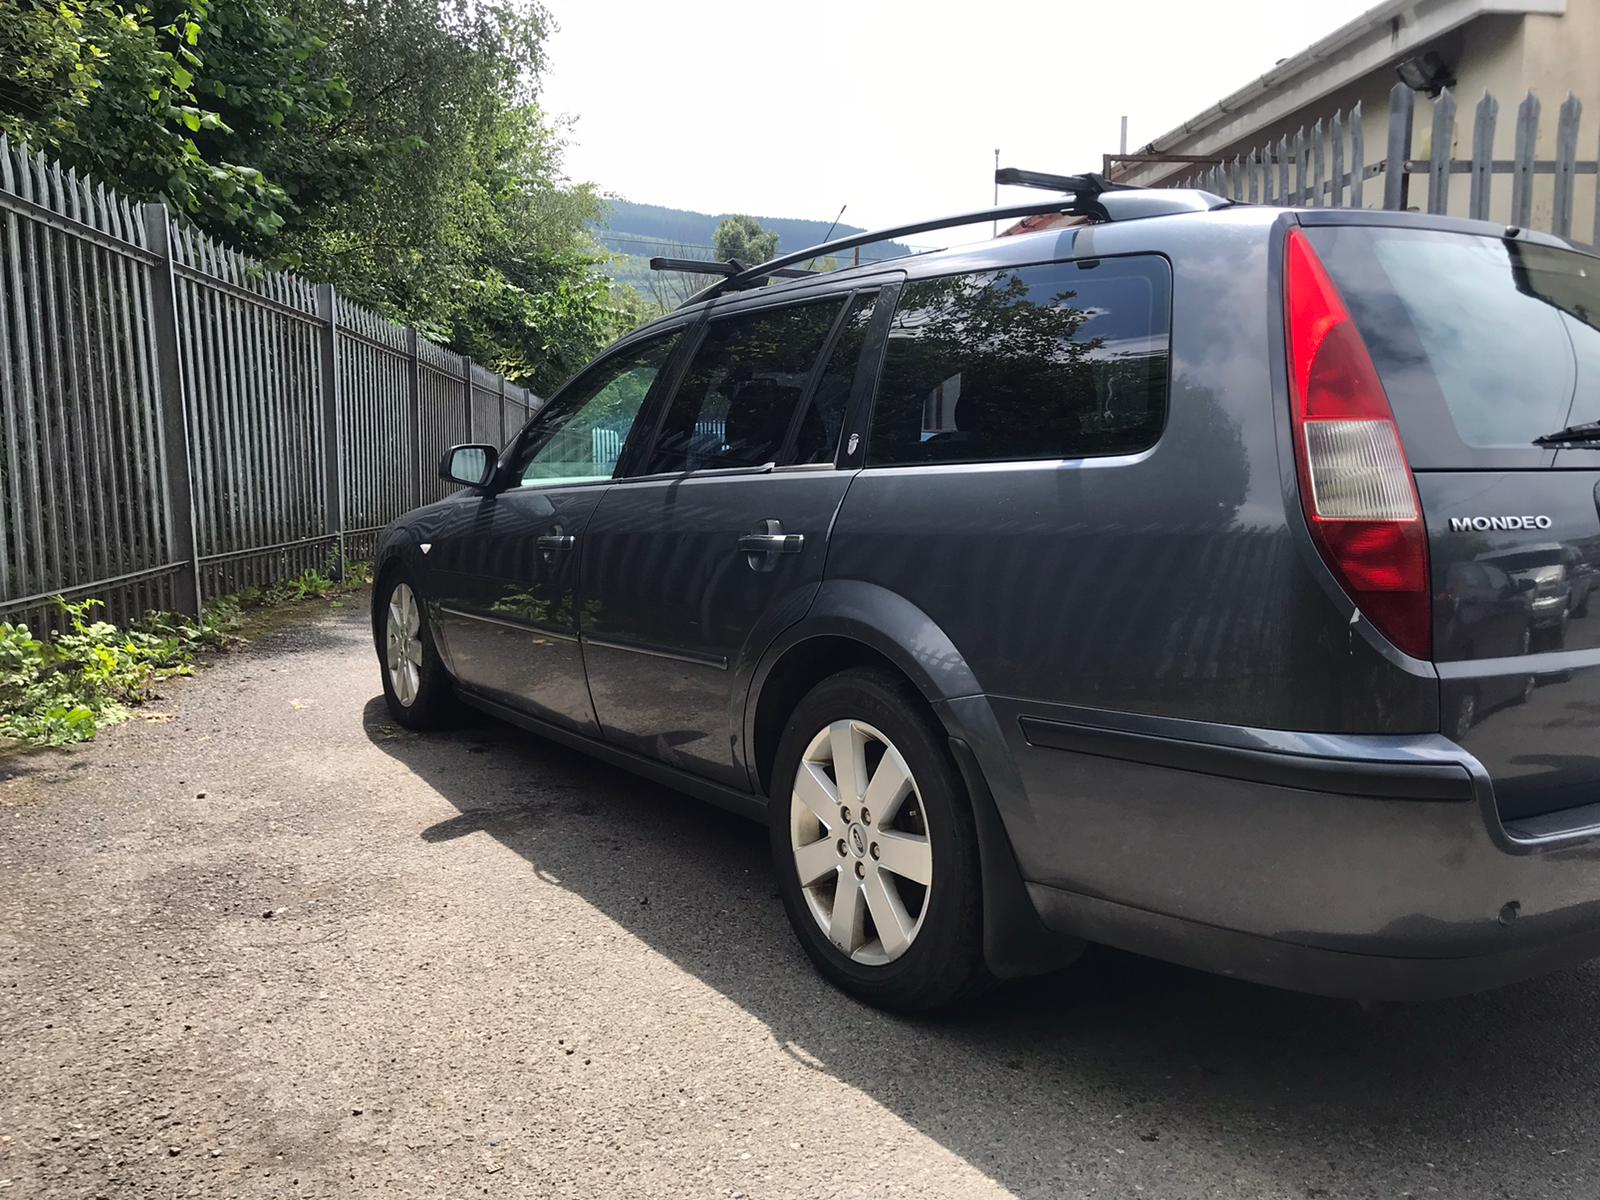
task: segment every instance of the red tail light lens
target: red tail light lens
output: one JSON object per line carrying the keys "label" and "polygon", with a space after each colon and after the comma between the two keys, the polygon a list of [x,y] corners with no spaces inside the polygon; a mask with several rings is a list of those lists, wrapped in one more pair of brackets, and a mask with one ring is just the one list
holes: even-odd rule
{"label": "red tail light lens", "polygon": [[1398,648],[1417,658],[1431,657],[1431,610],[1427,542],[1417,491],[1391,407],[1367,349],[1338,292],[1303,232],[1294,229],[1288,236],[1285,270],[1286,325],[1296,453],[1302,501],[1318,551],[1364,616]]}

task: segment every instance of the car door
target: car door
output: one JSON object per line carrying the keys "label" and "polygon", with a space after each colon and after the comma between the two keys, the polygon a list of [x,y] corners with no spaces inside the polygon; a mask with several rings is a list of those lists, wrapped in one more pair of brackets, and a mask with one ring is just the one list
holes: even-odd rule
{"label": "car door", "polygon": [[529,425],[500,465],[496,485],[485,490],[432,546],[437,623],[452,672],[462,686],[547,720],[591,734],[598,732],[584,677],[576,600],[580,539],[613,475],[651,389],[663,384],[681,328],[627,343],[599,361],[558,393]]}
{"label": "car door", "polygon": [[848,410],[870,383],[862,363],[889,298],[875,287],[782,303],[713,312],[639,463],[605,493],[585,532],[582,577],[585,664],[603,735],[624,747],[739,788],[749,787],[740,740],[744,694],[752,661],[781,629],[801,617],[821,583],[828,531],[852,476],[835,465]]}

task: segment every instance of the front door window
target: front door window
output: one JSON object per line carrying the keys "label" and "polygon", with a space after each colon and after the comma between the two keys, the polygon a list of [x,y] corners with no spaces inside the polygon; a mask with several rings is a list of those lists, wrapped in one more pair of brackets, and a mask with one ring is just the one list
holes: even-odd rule
{"label": "front door window", "polygon": [[613,477],[622,449],[647,396],[667,362],[679,335],[677,330],[627,347],[591,368],[564,391],[529,425],[512,466],[512,478],[522,487],[544,487],[608,480]]}

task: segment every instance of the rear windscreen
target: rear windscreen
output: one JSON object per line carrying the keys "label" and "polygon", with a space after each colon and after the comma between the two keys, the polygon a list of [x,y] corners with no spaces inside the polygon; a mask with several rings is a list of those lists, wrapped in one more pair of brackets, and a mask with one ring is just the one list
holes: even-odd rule
{"label": "rear windscreen", "polygon": [[[1395,412],[1411,466],[1420,469],[1549,467],[1557,452],[1533,445],[1534,439],[1580,422],[1600,419],[1600,261],[1578,253],[1504,239],[1456,233],[1362,226],[1328,226],[1305,231],[1333,277],[1371,353]],[[1592,466],[1600,451],[1579,451],[1583,459],[1573,462],[1570,451],[1563,465]]]}

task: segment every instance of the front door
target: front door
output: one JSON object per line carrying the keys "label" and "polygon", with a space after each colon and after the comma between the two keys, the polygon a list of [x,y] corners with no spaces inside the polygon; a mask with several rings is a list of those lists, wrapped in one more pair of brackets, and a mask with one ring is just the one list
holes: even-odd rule
{"label": "front door", "polygon": [[712,316],[636,476],[610,486],[584,531],[583,578],[585,663],[599,722],[609,741],[740,788],[749,786],[740,742],[748,667],[778,633],[805,613],[822,580],[828,530],[853,476],[834,463],[877,297],[870,291]]}
{"label": "front door", "polygon": [[610,482],[640,409],[670,357],[679,331],[629,343],[600,361],[562,390],[530,424],[500,468],[498,483],[466,507],[458,523],[441,535],[430,551],[436,575],[437,616],[451,670],[462,686],[547,720],[593,734],[598,732],[584,677],[576,596],[584,532]]}

